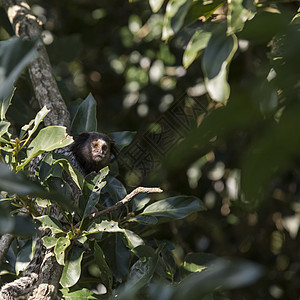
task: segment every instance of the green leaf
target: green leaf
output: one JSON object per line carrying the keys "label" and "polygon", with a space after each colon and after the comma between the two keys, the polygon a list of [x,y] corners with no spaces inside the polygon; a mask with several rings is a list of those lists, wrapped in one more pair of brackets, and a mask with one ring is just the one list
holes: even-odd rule
{"label": "green leaf", "polygon": [[38,184],[30,180],[23,175],[19,173],[20,174],[16,174],[9,169],[7,165],[0,163],[0,190],[3,190],[13,194],[25,195],[39,193],[37,192],[41,192],[44,190]]}
{"label": "green leaf", "polygon": [[63,233],[65,232],[62,230],[62,226],[60,222],[57,220],[47,215],[45,215],[35,218],[40,221],[42,223],[42,227],[44,228],[48,228],[51,230],[52,234]]}
{"label": "green leaf", "polygon": [[124,245],[123,240],[123,236],[119,233],[115,233],[117,234],[110,235],[105,241],[102,246],[103,251],[107,262],[115,278],[115,280],[121,282],[122,279],[127,275],[129,271],[130,257],[131,257],[130,250]]}
{"label": "green leaf", "polygon": [[17,275],[21,272],[24,271],[29,264],[32,259],[33,253],[32,244],[32,240],[28,240],[18,253],[16,260],[15,266],[15,270]]}
{"label": "green leaf", "polygon": [[66,287],[70,287],[76,284],[80,277],[81,273],[81,263],[84,252],[83,248],[73,247],[68,254],[62,274],[60,281],[60,283],[64,288]]}
{"label": "green leaf", "polygon": [[127,244],[130,249],[132,249],[138,246],[142,245],[146,244],[145,243],[142,238],[135,233],[127,229],[124,229],[124,235],[127,241]]}
{"label": "green leaf", "polygon": [[95,242],[94,245],[94,251],[95,259],[100,271],[100,277],[103,283],[109,292],[112,288],[113,279],[111,271],[105,259],[104,253],[103,252],[100,246]]}
{"label": "green leaf", "polygon": [[93,190],[89,197],[89,199],[86,205],[85,210],[83,215],[83,219],[90,215],[92,211],[95,206],[99,201],[102,188],[105,186],[106,183],[107,182],[102,180],[107,176],[108,172],[108,167],[104,168],[106,169],[101,170],[101,171],[97,176],[97,180],[93,188]]}
{"label": "green leaf", "polygon": [[229,65],[233,56],[237,49],[237,39],[234,34],[227,36],[224,30],[218,30],[213,33],[209,41],[204,53],[202,61],[202,69],[204,73],[205,77],[205,82],[207,90],[211,98],[216,101],[224,103],[228,100],[230,92],[230,87],[227,81]]}
{"label": "green leaf", "polygon": [[23,40],[16,37],[12,37],[11,39],[4,41],[0,41],[0,64],[1,68],[0,77],[0,99],[7,97],[11,92],[13,88],[14,83],[18,77],[25,67],[37,57],[37,53],[36,49],[37,45],[37,41]]}
{"label": "green leaf", "polygon": [[96,102],[92,94],[89,94],[87,98],[79,105],[77,112],[72,122],[71,130],[72,134],[78,134],[84,132],[92,132],[97,130],[96,108]]}
{"label": "green leaf", "polygon": [[118,223],[112,220],[111,221],[103,220],[102,222],[98,224],[94,222],[91,225],[87,230],[88,231],[84,231],[83,234],[93,234],[103,232],[124,232],[124,230],[118,227]]}
{"label": "green leaf", "polygon": [[62,158],[55,161],[53,164],[55,167],[55,164],[59,163],[67,173],[73,180],[78,187],[78,188],[82,189],[83,187],[84,178],[83,177],[81,173],[75,168],[73,166],[67,159]]}
{"label": "green leaf", "polygon": [[68,248],[70,244],[70,240],[66,237],[59,237],[55,246],[54,251],[56,258],[57,262],[61,265],[65,265],[65,252],[67,248]]}
{"label": "green leaf", "polygon": [[55,149],[65,147],[73,142],[73,138],[69,136],[66,132],[66,128],[62,126],[50,126],[41,130],[28,146],[27,157],[23,163],[17,167],[17,170],[21,170],[27,164],[36,156],[46,151],[51,151]]}
{"label": "green leaf", "polygon": [[105,181],[102,180],[107,176],[109,172],[109,167],[104,167],[106,168],[101,169],[99,173],[97,173],[97,174],[93,172],[87,175],[85,178],[82,190],[82,195],[80,196],[79,203],[80,216],[83,217],[85,211],[87,207],[90,196],[91,197],[92,193],[96,194],[92,197],[95,197],[99,188],[101,189],[103,188],[102,183],[102,181],[104,186]]}
{"label": "green leaf", "polygon": [[8,129],[10,125],[10,122],[6,121],[0,121],[0,137],[1,137],[6,133],[8,132]]}
{"label": "green leaf", "polygon": [[44,246],[48,249],[50,249],[56,245],[58,239],[56,237],[52,236],[45,236],[42,238]]}
{"label": "green leaf", "polygon": [[49,111],[45,105],[37,114],[35,118],[28,123],[30,124],[25,125],[21,128],[20,135],[20,139],[24,139],[23,138],[28,130],[28,136],[24,144],[25,145],[29,141],[33,134],[37,129],[39,125],[50,111],[50,109]]}
{"label": "green leaf", "polygon": [[204,49],[205,49],[212,34],[211,32],[206,31],[202,29],[199,29],[193,36],[189,42],[185,51],[184,50],[183,59],[183,64],[185,68],[188,68],[192,63],[200,54],[200,52]]}
{"label": "green leaf", "polygon": [[60,289],[60,291],[63,295],[64,296],[63,299],[70,300],[90,299],[99,299],[91,295],[95,294],[91,291],[85,288],[75,291],[70,291],[66,288],[62,288],[64,289]]}
{"label": "green leaf", "polygon": [[[254,4],[249,1],[237,0],[233,0],[228,3],[228,12],[227,16],[228,24],[228,31],[227,31],[229,34],[238,32],[242,30],[246,21],[250,19],[254,16],[254,12],[256,8]],[[247,8],[243,6],[247,3],[251,3],[251,7]]]}
{"label": "green leaf", "polygon": [[163,40],[167,40],[178,32],[181,28],[184,22],[184,19],[189,9],[192,2],[192,0],[169,0],[168,4],[167,4],[164,22],[162,34],[162,38]]}
{"label": "green leaf", "polygon": [[222,6],[225,2],[224,0],[215,0],[211,1],[201,0],[194,0],[190,8],[186,17],[186,23],[188,24],[192,23],[196,21],[201,17],[203,17],[207,19],[212,16],[212,15],[218,7]]}
{"label": "green leaf", "polygon": [[163,4],[164,2],[164,0],[149,0],[149,3],[151,7],[152,11],[152,12],[157,13]]}
{"label": "green leaf", "polygon": [[199,211],[205,210],[205,206],[197,197],[189,196],[177,196],[173,197],[167,198],[166,199],[158,201],[148,206],[140,215],[147,215],[158,217],[165,217],[169,218],[180,219],[184,218],[190,214]]}
{"label": "green leaf", "polygon": [[1,121],[5,119],[6,113],[11,103],[11,101],[13,97],[15,92],[15,88],[13,88],[9,94],[4,98],[2,100],[0,97],[0,119]]}

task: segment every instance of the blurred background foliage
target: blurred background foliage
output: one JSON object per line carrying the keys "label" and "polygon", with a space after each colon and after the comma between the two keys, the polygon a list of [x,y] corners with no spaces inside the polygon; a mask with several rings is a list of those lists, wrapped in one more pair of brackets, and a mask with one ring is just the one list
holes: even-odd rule
{"label": "blurred background foliage", "polygon": [[[228,292],[229,299],[297,299],[300,294],[299,226],[300,222],[299,114],[300,86],[299,77],[300,55],[299,17],[297,13],[300,3],[285,1],[266,1],[243,1],[248,13],[242,20],[231,20],[232,29],[236,34],[238,47],[231,61],[228,78],[231,93],[227,105],[211,102],[209,112],[199,127],[191,132],[165,160],[162,166],[145,179],[144,185],[158,185],[171,194],[193,194],[204,201],[208,209],[206,213],[194,214],[184,220],[162,225],[156,233],[158,239],[172,240],[176,247],[174,253],[179,262],[189,252],[206,252],[225,257],[245,258],[257,262],[265,267],[265,276],[253,286]],[[222,5],[223,1],[207,2],[206,11],[197,11],[197,5],[206,1],[185,1],[192,6],[184,20],[176,19],[178,27],[174,38],[169,33],[165,14],[166,4],[161,1],[150,1],[155,14],[147,1],[98,0],[50,1],[29,1],[33,11],[43,23],[43,36],[60,89],[72,115],[75,106],[91,92],[97,101],[99,131],[109,132],[120,131],[138,131],[154,121],[185,93],[205,100],[209,99],[205,82],[206,72],[202,54],[206,44],[193,46],[191,53],[187,53],[191,39],[198,30],[208,30],[206,26],[212,26],[212,20],[222,20],[226,16],[228,7]],[[39,109],[32,92],[28,75],[24,72],[17,82],[17,90],[7,118],[18,128],[32,119]],[[0,10],[0,40],[6,40],[13,34],[4,11]],[[214,64],[214,56],[206,60]]]}

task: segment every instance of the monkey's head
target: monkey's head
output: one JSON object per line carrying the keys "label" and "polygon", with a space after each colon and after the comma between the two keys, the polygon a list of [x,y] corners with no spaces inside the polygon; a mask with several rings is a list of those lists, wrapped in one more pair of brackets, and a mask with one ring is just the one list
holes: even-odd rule
{"label": "monkey's head", "polygon": [[113,145],[114,145],[113,141],[106,135],[102,133],[94,132],[85,132],[74,138],[75,140],[72,149],[73,152],[81,166],[86,172],[87,174],[93,171],[97,172],[101,169],[109,164]]}

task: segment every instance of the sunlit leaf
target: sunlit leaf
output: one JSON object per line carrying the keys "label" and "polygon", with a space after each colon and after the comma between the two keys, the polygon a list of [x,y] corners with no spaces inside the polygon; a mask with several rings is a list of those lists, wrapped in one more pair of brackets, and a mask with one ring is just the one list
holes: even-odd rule
{"label": "sunlit leaf", "polygon": [[184,19],[192,2],[192,0],[170,0],[167,5],[166,10],[163,29],[162,34],[162,38],[163,40],[167,40],[179,31],[183,25]]}
{"label": "sunlit leaf", "polygon": [[54,251],[56,258],[57,262],[61,265],[65,265],[65,252],[68,247],[69,247],[70,243],[70,242],[69,238],[65,237],[59,237],[55,246]]}
{"label": "sunlit leaf", "polygon": [[38,220],[42,223],[42,227],[45,228],[49,228],[53,234],[61,233],[65,232],[62,230],[62,226],[61,223],[57,220],[47,215],[44,215],[40,217],[35,218]]}
{"label": "sunlit leaf", "polygon": [[169,218],[180,219],[184,218],[190,214],[196,212],[205,210],[205,206],[197,197],[189,196],[177,196],[173,197],[158,201],[146,207],[144,211],[140,215],[148,215],[158,217],[165,217]]}
{"label": "sunlit leaf", "polygon": [[28,142],[33,134],[37,129],[39,125],[50,111],[45,105],[37,114],[35,118],[28,123],[30,124],[25,125],[21,128],[20,135],[20,139],[22,139],[25,135],[25,134],[28,130],[28,136],[26,140],[26,144]]}
{"label": "sunlit leaf", "polygon": [[17,167],[17,171],[18,170],[22,169],[26,164],[30,162],[31,159],[40,154],[46,151],[51,151],[55,149],[65,147],[73,142],[73,138],[66,133],[66,128],[62,126],[50,126],[41,130],[28,146],[27,158],[22,164]]}
{"label": "sunlit leaf", "polygon": [[118,227],[118,223],[112,220],[110,221],[105,220],[98,224],[96,223],[91,224],[91,226],[87,229],[88,230],[83,232],[86,234],[92,234],[102,232],[123,232],[124,230]]}
{"label": "sunlit leaf", "polygon": [[188,68],[192,63],[200,54],[203,49],[205,49],[210,38],[212,33],[200,29],[194,34],[192,38],[189,42],[183,56],[183,64],[185,68]]}
{"label": "sunlit leaf", "polygon": [[70,287],[76,284],[80,277],[81,273],[81,263],[84,252],[83,248],[73,247],[72,248],[68,254],[60,281],[60,284],[64,287]]}
{"label": "sunlit leaf", "polygon": [[42,238],[44,246],[48,249],[50,249],[55,246],[57,242],[57,238],[53,236],[45,236]]}
{"label": "sunlit leaf", "polygon": [[229,65],[233,56],[237,49],[237,39],[234,34],[227,36],[224,30],[213,32],[205,50],[202,61],[202,69],[204,73],[205,77],[205,82],[207,90],[211,98],[216,101],[220,102],[225,103],[229,97],[230,91],[230,87],[227,81]]}
{"label": "sunlit leaf", "polygon": [[14,95],[15,89],[14,87],[9,94],[5,97],[2,100],[0,97],[0,119],[1,121],[5,119],[6,113],[8,109],[11,104],[11,101]]}
{"label": "sunlit leaf", "polygon": [[127,241],[127,243],[129,248],[134,248],[141,245],[144,245],[145,243],[141,237],[140,237],[135,233],[134,232],[127,229],[124,229],[124,235]]}
{"label": "sunlit leaf", "polygon": [[91,295],[95,294],[91,291],[85,288],[75,291],[70,291],[66,288],[62,288],[64,289],[60,289],[60,291],[63,295],[63,299],[69,300],[90,299],[99,299]]}
{"label": "sunlit leaf", "polygon": [[163,5],[164,1],[165,0],[149,0],[149,3],[153,12],[155,13],[158,12],[162,5]]}

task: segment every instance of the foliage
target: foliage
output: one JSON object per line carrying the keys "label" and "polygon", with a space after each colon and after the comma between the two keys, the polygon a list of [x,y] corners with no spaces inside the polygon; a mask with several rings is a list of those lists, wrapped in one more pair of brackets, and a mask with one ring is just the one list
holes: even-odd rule
{"label": "foliage", "polygon": [[[90,299],[126,298],[173,299],[192,298],[215,299],[220,295],[232,299],[294,299],[299,296],[298,274],[299,186],[299,52],[299,14],[297,3],[281,1],[204,1],[160,0],[120,2],[116,1],[85,1],[71,3],[32,1],[34,11],[44,23],[45,41],[56,76],[72,116],[72,135],[85,130],[118,131],[112,134],[120,147],[128,144],[137,130],[155,121],[157,115],[166,112],[184,91],[204,102],[209,100],[208,113],[187,136],[165,159],[162,167],[147,178],[145,185],[161,185],[166,192],[163,199],[140,196],[122,210],[93,221],[86,218],[95,208],[102,209],[124,198],[127,188],[115,162],[109,174],[107,169],[82,179],[65,159],[48,153],[36,173],[40,184],[34,184],[22,176],[33,156],[55,149],[66,133],[63,128],[37,129],[46,111],[29,108],[32,92],[28,87],[28,76],[20,71],[34,58],[34,42],[26,44],[14,38],[1,45],[0,62],[6,72],[0,72],[1,156],[11,170],[1,166],[1,190],[7,191],[1,197],[1,233],[34,234],[31,218],[10,217],[10,213],[19,211],[21,207],[28,206],[39,225],[51,229],[53,237],[44,239],[44,244],[55,251],[57,261],[64,266],[61,294],[67,299],[79,297]],[[9,281],[15,274],[15,261],[30,260],[24,249],[30,247],[19,239],[8,254],[2,273],[12,274],[0,280]],[[60,223],[36,211],[34,201],[48,205],[48,200],[58,205],[71,227],[67,232]],[[62,170],[68,173],[83,191],[78,211],[74,212],[69,185],[61,179]],[[265,276],[254,287],[239,289],[244,285],[253,283],[260,273],[261,268],[243,261],[231,262],[216,256],[241,257],[258,262],[265,267]],[[1,38],[7,39],[11,30],[1,17]],[[53,133],[54,140],[42,139],[48,129]],[[98,295],[103,284],[109,295]],[[15,93],[11,85],[20,74]],[[74,227],[74,214],[80,215]],[[14,53],[4,47],[14,47]],[[100,122],[97,127],[96,114]]]}

